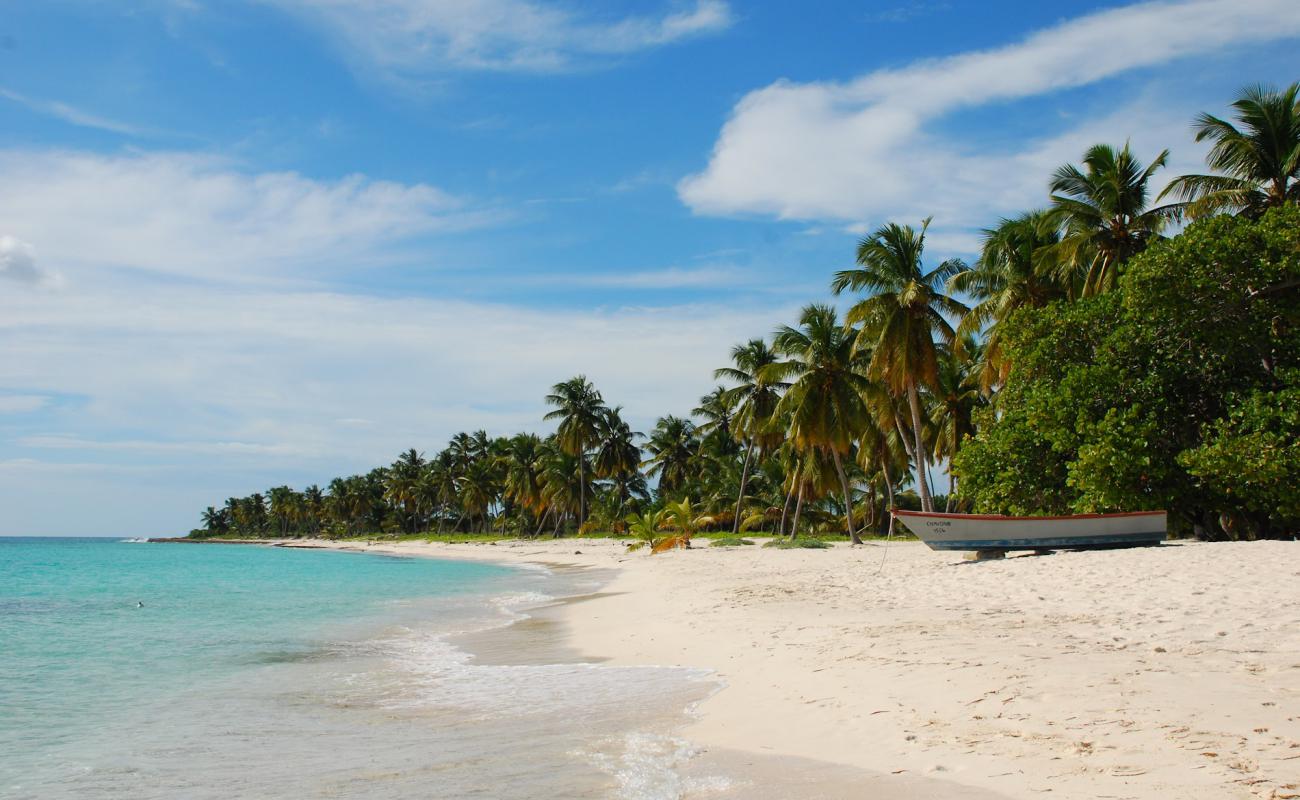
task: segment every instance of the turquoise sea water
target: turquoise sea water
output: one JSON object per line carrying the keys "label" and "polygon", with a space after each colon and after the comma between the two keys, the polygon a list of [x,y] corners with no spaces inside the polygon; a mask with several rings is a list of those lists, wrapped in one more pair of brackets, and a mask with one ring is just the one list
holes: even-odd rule
{"label": "turquoise sea water", "polygon": [[0,539],[0,797],[17,798],[598,797],[680,797],[683,791],[673,767],[686,756],[671,732],[685,720],[685,708],[714,689],[706,676],[681,669],[604,667],[586,663],[534,663],[523,654],[490,664],[454,646],[452,635],[495,629],[503,632],[494,652],[511,651],[510,622],[549,598],[595,588],[573,577],[478,563],[236,545],[161,545],[101,539]]}

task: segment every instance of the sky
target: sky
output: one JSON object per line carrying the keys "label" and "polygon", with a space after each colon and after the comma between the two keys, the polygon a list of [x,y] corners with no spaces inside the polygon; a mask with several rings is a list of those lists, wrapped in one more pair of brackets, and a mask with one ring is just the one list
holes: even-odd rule
{"label": "sky", "polygon": [[1049,173],[1097,142],[1130,143],[1144,162],[1169,147],[1170,164],[1156,182],[1201,169],[1204,152],[1189,131],[1196,112],[1224,113],[1239,87],[1300,80],[1300,5],[1293,0],[1171,0],[1145,3],[882,0],[867,2],[444,0],[0,0],[0,535],[178,535],[196,526],[202,507],[283,483],[299,488],[387,463],[407,447],[433,454],[458,430],[545,431],[543,398],[551,384],[582,373],[643,432],[662,414],[689,414],[733,345],[793,320],[804,303],[829,301],[830,274],[851,265],[857,240],[878,225],[933,217],[926,258],[972,257],[983,226],[1046,202]]}

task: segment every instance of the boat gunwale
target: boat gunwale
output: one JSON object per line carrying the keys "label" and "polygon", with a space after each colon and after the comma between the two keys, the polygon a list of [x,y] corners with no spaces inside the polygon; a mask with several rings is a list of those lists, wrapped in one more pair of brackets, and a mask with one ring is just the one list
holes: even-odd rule
{"label": "boat gunwale", "polygon": [[1148,511],[1046,516],[1025,516],[987,515],[916,511],[899,509],[891,509],[891,516],[906,516],[969,520],[974,521],[990,521],[1013,522],[1063,520],[1078,520],[1167,515],[1168,511]]}

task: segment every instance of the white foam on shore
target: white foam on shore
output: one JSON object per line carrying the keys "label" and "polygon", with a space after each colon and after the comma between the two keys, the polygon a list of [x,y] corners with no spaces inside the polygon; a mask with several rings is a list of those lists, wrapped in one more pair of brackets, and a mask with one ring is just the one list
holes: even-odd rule
{"label": "white foam on shore", "polygon": [[679,769],[697,755],[694,747],[672,734],[695,715],[696,706],[720,689],[723,683],[709,670],[658,666],[619,666],[584,663],[505,665],[475,663],[475,656],[451,643],[453,637],[505,628],[530,618],[527,610],[555,602],[559,598],[533,589],[477,598],[472,605],[442,605],[442,613],[432,607],[429,627],[406,625],[389,627],[388,634],[375,641],[376,653],[392,668],[353,675],[352,690],[390,713],[431,717],[455,726],[517,724],[522,737],[530,730],[582,743],[568,752],[576,764],[609,776],[617,796],[629,800],[673,800],[724,792],[733,784],[722,775],[705,779],[684,777]]}
{"label": "white foam on shore", "polygon": [[624,800],[678,800],[684,796],[698,797],[729,792],[735,785],[734,781],[727,776],[686,777],[681,772],[682,767],[701,753],[700,749],[686,740],[670,735],[633,731],[608,741],[605,749],[580,753],[613,777],[617,785],[618,797]]}

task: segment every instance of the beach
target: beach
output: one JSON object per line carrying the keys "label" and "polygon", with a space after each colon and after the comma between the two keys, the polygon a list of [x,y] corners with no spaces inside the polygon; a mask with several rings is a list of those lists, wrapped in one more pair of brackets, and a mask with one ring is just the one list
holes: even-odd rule
{"label": "beach", "polygon": [[[880,797],[1300,798],[1300,545],[1289,542],[1214,543],[1174,542],[1160,547],[1016,557],[973,563],[908,542],[813,550],[698,548],[653,556],[626,552],[625,541],[574,538],[485,544],[310,542],[306,545],[600,571],[608,580],[594,595],[533,612],[560,625],[573,652],[614,665],[688,666],[713,670],[726,686],[696,708],[696,718],[680,735],[703,750],[729,754],[730,759],[786,757],[870,772]],[[808,796],[841,797],[844,785]]]}

